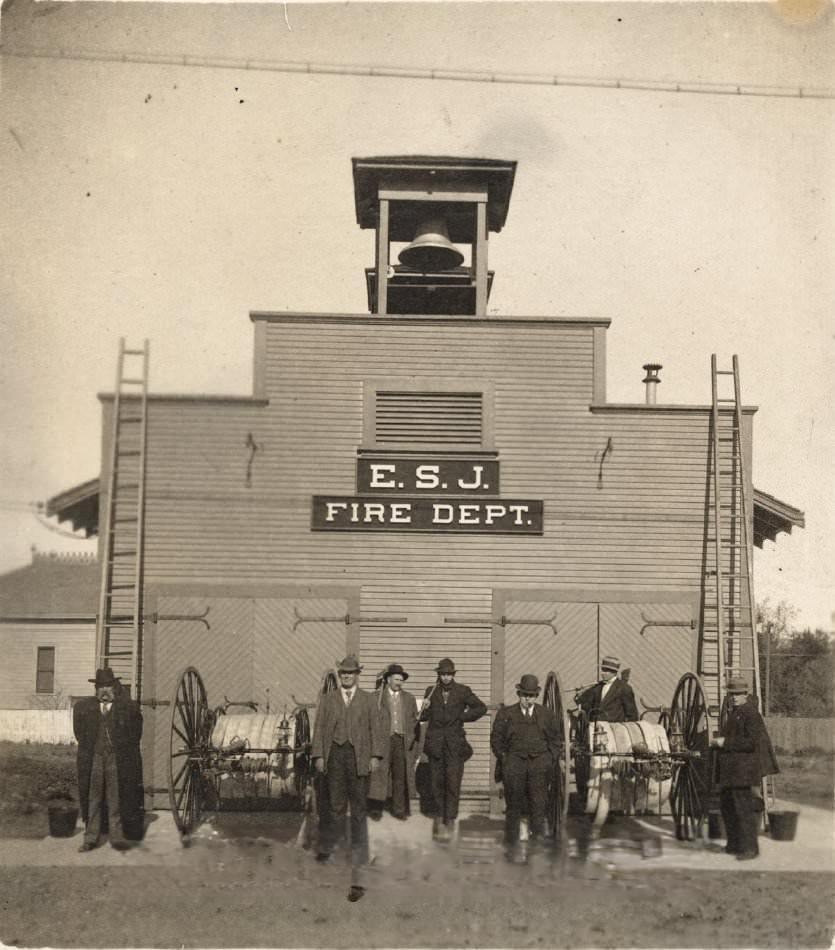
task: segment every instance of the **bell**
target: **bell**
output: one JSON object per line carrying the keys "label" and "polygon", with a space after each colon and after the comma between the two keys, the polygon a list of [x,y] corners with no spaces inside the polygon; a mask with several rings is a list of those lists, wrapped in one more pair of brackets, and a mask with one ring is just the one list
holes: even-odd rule
{"label": "bell", "polygon": [[464,259],[463,254],[450,242],[446,223],[443,218],[428,218],[422,222],[412,243],[402,250],[398,256],[399,261],[405,266],[424,273],[451,270],[461,265]]}

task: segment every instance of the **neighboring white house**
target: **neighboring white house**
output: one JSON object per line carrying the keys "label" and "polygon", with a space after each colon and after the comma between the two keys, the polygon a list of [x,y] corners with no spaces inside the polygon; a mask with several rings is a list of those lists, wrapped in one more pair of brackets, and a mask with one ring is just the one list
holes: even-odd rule
{"label": "neighboring white house", "polygon": [[99,587],[98,563],[93,555],[42,553],[33,548],[31,564],[0,576],[0,710],[41,710],[68,709],[74,698],[92,694],[90,678],[95,672],[96,613]]}

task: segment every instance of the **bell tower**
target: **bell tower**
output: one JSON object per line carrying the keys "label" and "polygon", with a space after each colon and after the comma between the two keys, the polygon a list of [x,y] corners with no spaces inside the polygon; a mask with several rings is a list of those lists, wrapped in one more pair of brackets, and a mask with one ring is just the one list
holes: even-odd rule
{"label": "bell tower", "polygon": [[369,311],[375,314],[429,314],[485,316],[494,273],[487,268],[488,232],[499,232],[505,224],[517,162],[484,159],[420,156],[396,156],[352,159],[357,220],[362,229],[375,229],[375,267],[365,269]]}

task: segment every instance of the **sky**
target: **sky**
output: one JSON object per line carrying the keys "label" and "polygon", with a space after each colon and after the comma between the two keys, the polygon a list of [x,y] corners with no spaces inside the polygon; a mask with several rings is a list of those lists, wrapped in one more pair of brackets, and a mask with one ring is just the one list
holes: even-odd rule
{"label": "sky", "polygon": [[[364,268],[373,263],[373,234],[355,225],[351,157],[441,153],[518,161],[507,225],[490,243],[491,313],[608,317],[608,396],[612,402],[641,402],[644,362],[662,363],[659,402],[708,404],[712,352],[727,367],[738,353],[744,402],[756,405],[753,484],[806,512],[806,526],[755,553],[756,597],[795,604],[798,624],[833,629],[835,529],[832,507],[835,244],[835,99],[792,95],[725,95],[625,88],[635,79],[664,83],[835,90],[835,20],[831,4],[802,0],[788,3],[467,2],[301,4],[54,3],[6,0],[1,19],[0,158],[0,572],[29,564],[30,550],[93,551],[96,545],[43,526],[27,507],[99,474],[100,392],[113,390],[119,337],[151,343],[151,392],[248,394],[252,385],[252,310],[365,313]],[[293,73],[241,68],[247,60],[621,79],[622,88]],[[14,55],[33,49],[225,60],[229,68]]]}

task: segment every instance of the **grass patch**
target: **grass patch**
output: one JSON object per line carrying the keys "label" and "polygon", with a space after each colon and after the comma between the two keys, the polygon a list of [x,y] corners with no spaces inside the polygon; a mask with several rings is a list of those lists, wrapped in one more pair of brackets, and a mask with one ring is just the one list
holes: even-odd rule
{"label": "grass patch", "polygon": [[811,751],[797,754],[778,753],[777,757],[781,772],[773,778],[777,798],[819,807],[835,808],[835,754]]}
{"label": "grass patch", "polygon": [[68,793],[77,799],[76,746],[39,743],[14,743],[0,740],[0,837],[43,837],[48,833],[47,802],[58,795]]}

